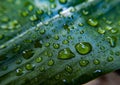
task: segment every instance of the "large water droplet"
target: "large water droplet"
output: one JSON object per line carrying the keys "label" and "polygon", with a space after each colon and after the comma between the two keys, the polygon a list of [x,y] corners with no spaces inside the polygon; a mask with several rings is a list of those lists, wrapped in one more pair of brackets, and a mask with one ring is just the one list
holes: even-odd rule
{"label": "large water droplet", "polygon": [[79,43],[78,43],[75,45],[76,51],[80,54],[84,55],[90,53],[92,49],[92,47],[90,43],[86,42],[81,42]]}
{"label": "large water droplet", "polygon": [[65,59],[70,59],[76,56],[75,55],[70,49],[71,48],[66,48],[61,50],[60,50],[58,54],[58,58],[60,59],[67,60]]}

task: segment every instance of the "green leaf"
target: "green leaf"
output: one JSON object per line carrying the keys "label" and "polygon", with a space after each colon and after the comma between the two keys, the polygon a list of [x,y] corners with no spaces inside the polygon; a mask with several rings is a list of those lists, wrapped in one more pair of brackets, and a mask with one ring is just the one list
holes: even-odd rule
{"label": "green leaf", "polygon": [[120,69],[120,28],[119,30],[120,22],[120,10],[119,12],[120,6],[120,0],[5,0],[0,2],[0,85],[76,85],[85,83],[100,76],[113,71]]}

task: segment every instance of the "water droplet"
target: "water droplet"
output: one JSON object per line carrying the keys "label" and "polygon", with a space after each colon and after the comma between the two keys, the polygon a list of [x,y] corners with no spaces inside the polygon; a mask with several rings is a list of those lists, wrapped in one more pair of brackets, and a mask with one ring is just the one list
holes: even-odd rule
{"label": "water droplet", "polygon": [[40,32],[40,34],[45,34],[46,30],[45,32],[45,29],[41,29]]}
{"label": "water droplet", "polygon": [[105,33],[105,30],[100,27],[98,29],[98,33],[103,34]]}
{"label": "water droplet", "polygon": [[107,30],[111,30],[113,28],[110,26],[106,26],[105,29]]}
{"label": "water droplet", "polygon": [[34,44],[34,47],[37,48],[42,48],[42,41],[36,40]]}
{"label": "water droplet", "polygon": [[88,19],[88,23],[89,25],[94,27],[98,25],[98,21],[94,19]]}
{"label": "water droplet", "polygon": [[24,17],[28,16],[29,12],[28,14],[28,11],[25,11],[20,14]]}
{"label": "water droplet", "polygon": [[56,8],[56,4],[54,3],[53,3],[49,6],[53,9]]}
{"label": "water droplet", "polygon": [[31,21],[35,21],[39,19],[38,18],[35,14],[31,16],[30,19]]}
{"label": "water droplet", "polygon": [[34,68],[35,67],[31,64],[29,63],[25,65],[26,70],[33,70]]}
{"label": "water droplet", "polygon": [[58,44],[57,44],[53,43],[53,47],[56,49],[57,49],[61,46]]}
{"label": "water droplet", "polygon": [[52,59],[48,61],[48,66],[50,66],[54,65],[54,59],[53,61]]}
{"label": "water droplet", "polygon": [[118,32],[118,29],[112,29],[111,32],[112,33],[114,34]]}
{"label": "water droplet", "polygon": [[115,36],[108,36],[107,39],[111,47],[115,47],[116,45],[116,40],[117,40]]}
{"label": "water droplet", "polygon": [[19,58],[17,61],[16,59],[16,64],[21,64],[22,62],[21,58],[20,60]]}
{"label": "water droplet", "polygon": [[85,15],[88,15],[89,12],[88,11],[84,9],[83,11],[82,9],[82,13]]}
{"label": "water droplet", "polygon": [[64,40],[63,39],[62,44],[68,44],[70,42],[68,40]]}
{"label": "water droplet", "polygon": [[16,74],[17,76],[21,76],[23,73],[23,69],[19,68],[16,69]]}
{"label": "water droplet", "polygon": [[34,9],[33,5],[29,5],[28,8],[29,11],[32,11]]}
{"label": "water droplet", "polygon": [[85,25],[83,23],[79,23],[78,26],[83,27]]}
{"label": "water droplet", "polygon": [[23,51],[23,53],[22,54],[25,59],[28,59],[32,57],[34,53],[33,54],[33,50],[29,49],[31,50],[27,50]]}
{"label": "water droplet", "polygon": [[38,69],[42,72],[46,71],[45,70],[45,67],[42,66]]}
{"label": "water droplet", "polygon": [[66,4],[67,2],[67,0],[60,0],[58,1],[62,4]]}
{"label": "water droplet", "polygon": [[100,76],[102,74],[102,70],[98,69],[94,71],[93,74],[95,76]]}
{"label": "water droplet", "polygon": [[14,47],[13,52],[18,52],[20,50],[21,46],[19,45],[18,45]]}
{"label": "water droplet", "polygon": [[66,65],[65,69],[68,73],[72,73],[73,71],[72,67],[70,65]]}
{"label": "water droplet", "polygon": [[36,13],[40,15],[44,14],[44,11],[39,9],[39,10],[36,11]]}
{"label": "water droplet", "polygon": [[86,42],[81,42],[79,43],[78,43],[75,45],[76,51],[80,54],[84,55],[90,53],[92,49],[92,47],[90,43]]}
{"label": "water droplet", "polygon": [[79,62],[80,66],[84,67],[88,65],[89,63],[89,61],[87,60],[80,60]]}
{"label": "water droplet", "polygon": [[112,56],[108,56],[110,57],[107,57],[107,61],[110,62],[112,62],[114,60]]}
{"label": "water droplet", "polygon": [[67,48],[60,50],[58,54],[58,59],[67,60],[65,59],[70,59],[76,56],[75,55],[70,49],[71,48]]}
{"label": "water droplet", "polygon": [[59,36],[57,35],[55,35],[54,38],[55,40],[59,40]]}
{"label": "water droplet", "polygon": [[97,65],[101,63],[100,62],[98,59],[94,59],[93,62],[96,66]]}
{"label": "water droplet", "polygon": [[47,41],[45,44],[45,47],[49,47],[50,45],[49,41],[48,43]]}
{"label": "water droplet", "polygon": [[42,57],[38,57],[34,60],[38,63],[42,62]]}

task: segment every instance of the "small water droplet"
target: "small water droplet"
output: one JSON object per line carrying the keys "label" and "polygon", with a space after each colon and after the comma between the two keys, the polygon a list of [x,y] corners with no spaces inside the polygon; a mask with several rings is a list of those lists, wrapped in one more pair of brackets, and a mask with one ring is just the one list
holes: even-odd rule
{"label": "small water droplet", "polygon": [[52,59],[48,61],[48,66],[50,66],[54,65],[54,59],[53,61]]}
{"label": "small water droplet", "polygon": [[35,21],[39,19],[38,18],[35,14],[31,16],[30,19],[31,21]]}
{"label": "small water droplet", "polygon": [[72,67],[70,65],[66,65],[65,69],[68,73],[72,73],[73,71]]}
{"label": "small water droplet", "polygon": [[46,30],[45,29],[41,29],[40,32],[40,34],[45,34]]}
{"label": "small water droplet", "polygon": [[98,29],[98,33],[103,34],[105,33],[105,30],[100,27]]}
{"label": "small water droplet", "polygon": [[78,43],[75,45],[76,51],[80,54],[84,55],[90,53],[92,49],[92,47],[90,43],[86,42],[81,42],[79,43]]}
{"label": "small water droplet", "polygon": [[29,63],[25,65],[26,70],[29,70],[27,71],[32,70],[34,69],[34,65],[33,65]]}
{"label": "small water droplet", "polygon": [[60,44],[57,44],[53,43],[53,47],[56,49],[58,49],[60,46]]}
{"label": "small water droplet", "polygon": [[94,27],[98,25],[98,21],[94,19],[88,19],[88,23],[89,25]]}
{"label": "small water droplet", "polygon": [[80,60],[79,62],[80,66],[85,67],[89,64],[89,61],[87,60]]}
{"label": "small water droplet", "polygon": [[47,41],[45,44],[45,47],[49,47],[50,45],[49,41],[48,43]]}
{"label": "small water droplet", "polygon": [[21,64],[22,62],[21,58],[20,60],[19,58],[17,61],[16,59],[16,64]]}
{"label": "small water droplet", "polygon": [[64,40],[63,39],[62,44],[68,44],[70,42],[68,40]]}
{"label": "small water droplet", "polygon": [[23,69],[19,68],[16,69],[16,74],[17,76],[21,76],[23,73]]}
{"label": "small water droplet", "polygon": [[40,9],[35,12],[40,15],[44,14],[44,11]]}
{"label": "small water droplet", "polygon": [[34,44],[34,47],[37,48],[42,48],[42,41],[36,40]]}
{"label": "small water droplet", "polygon": [[66,4],[67,2],[67,0],[60,0],[58,1],[62,4]]}
{"label": "small water droplet", "polygon": [[22,54],[25,59],[28,59],[32,57],[34,53],[33,54],[33,50],[29,49],[29,50],[22,51],[24,52]]}
{"label": "small water droplet", "polygon": [[99,65],[100,63],[101,62],[97,59],[94,59],[93,62],[95,65]]}
{"label": "small water droplet", "polygon": [[42,66],[38,69],[42,72],[46,71],[45,70],[45,67]]}
{"label": "small water droplet", "polygon": [[109,56],[108,58],[107,56],[107,61],[110,62],[111,62],[115,59],[111,56]]}
{"label": "small water droplet", "polygon": [[57,35],[55,35],[54,38],[55,40],[59,40],[59,36]]}
{"label": "small water droplet", "polygon": [[116,45],[116,40],[117,40],[115,36],[108,36],[107,39],[111,47],[115,47]]}
{"label": "small water droplet", "polygon": [[70,59],[76,56],[75,55],[70,49],[71,48],[67,48],[60,50],[58,53],[58,59],[67,60],[65,59]]}
{"label": "small water droplet", "polygon": [[34,60],[38,63],[42,62],[42,57],[38,57]]}

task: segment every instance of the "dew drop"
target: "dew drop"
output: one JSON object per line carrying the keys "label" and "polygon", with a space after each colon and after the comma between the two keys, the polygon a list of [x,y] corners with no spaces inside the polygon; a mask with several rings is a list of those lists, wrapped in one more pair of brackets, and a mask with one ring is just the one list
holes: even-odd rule
{"label": "dew drop", "polygon": [[80,60],[79,62],[80,66],[85,67],[89,64],[89,61],[87,60]]}
{"label": "dew drop", "polygon": [[45,34],[46,30],[45,32],[45,29],[41,29],[40,32],[40,34]]}
{"label": "dew drop", "polygon": [[70,59],[76,56],[75,55],[70,49],[71,48],[67,48],[60,50],[58,53],[58,59],[67,60],[65,59]]}
{"label": "dew drop", "polygon": [[94,27],[98,25],[98,21],[94,19],[88,19],[88,23],[89,25]]}
{"label": "dew drop", "polygon": [[16,59],[16,64],[21,64],[22,62],[21,58],[20,60],[19,58],[17,61]]}
{"label": "dew drop", "polygon": [[21,76],[23,73],[23,69],[19,68],[16,69],[16,74],[17,76]]}
{"label": "dew drop", "polygon": [[36,40],[34,44],[34,47],[37,48],[42,48],[42,41]]}
{"label": "dew drop", "polygon": [[55,77],[56,80],[60,79],[60,75],[58,73]]}
{"label": "dew drop", "polygon": [[72,73],[73,71],[72,67],[70,65],[66,65],[65,69],[68,73]]}
{"label": "dew drop", "polygon": [[105,33],[105,30],[100,27],[98,29],[98,33],[103,34]]}
{"label": "dew drop", "polygon": [[31,64],[29,63],[25,65],[26,70],[33,70],[34,68],[35,67]]}
{"label": "dew drop", "polygon": [[81,43],[77,43],[75,46],[77,52],[82,55],[85,55],[91,52],[92,48],[91,44],[87,42],[79,42]]}
{"label": "dew drop", "polygon": [[112,62],[114,60],[112,56],[108,56],[110,57],[107,57],[107,61],[110,62]]}
{"label": "dew drop", "polygon": [[66,4],[67,2],[67,0],[60,0],[58,1],[62,4]]}
{"label": "dew drop", "polygon": [[48,61],[48,66],[50,66],[54,65],[54,59],[53,61],[52,59]]}
{"label": "dew drop", "polygon": [[56,49],[58,49],[60,46],[60,44],[57,44],[53,43],[53,47]]}
{"label": "dew drop", "polygon": [[115,47],[116,45],[116,40],[117,40],[115,36],[109,36],[108,35],[107,40],[109,43],[111,47]]}
{"label": "dew drop", "polygon": [[38,57],[34,60],[38,63],[42,62],[42,57]]}
{"label": "dew drop", "polygon": [[38,69],[42,72],[46,71],[45,70],[45,67],[42,66]]}
{"label": "dew drop", "polygon": [[100,63],[101,62],[97,59],[94,59],[93,62],[95,65],[99,65]]}
{"label": "dew drop", "polygon": [[70,42],[68,40],[64,40],[63,39],[62,44],[68,44]]}
{"label": "dew drop", "polygon": [[54,38],[55,40],[59,40],[59,36],[57,35],[55,35]]}
{"label": "dew drop", "polygon": [[25,59],[28,59],[32,57],[34,53],[33,54],[33,50],[29,49],[31,50],[27,50],[23,51],[23,53],[22,54]]}

